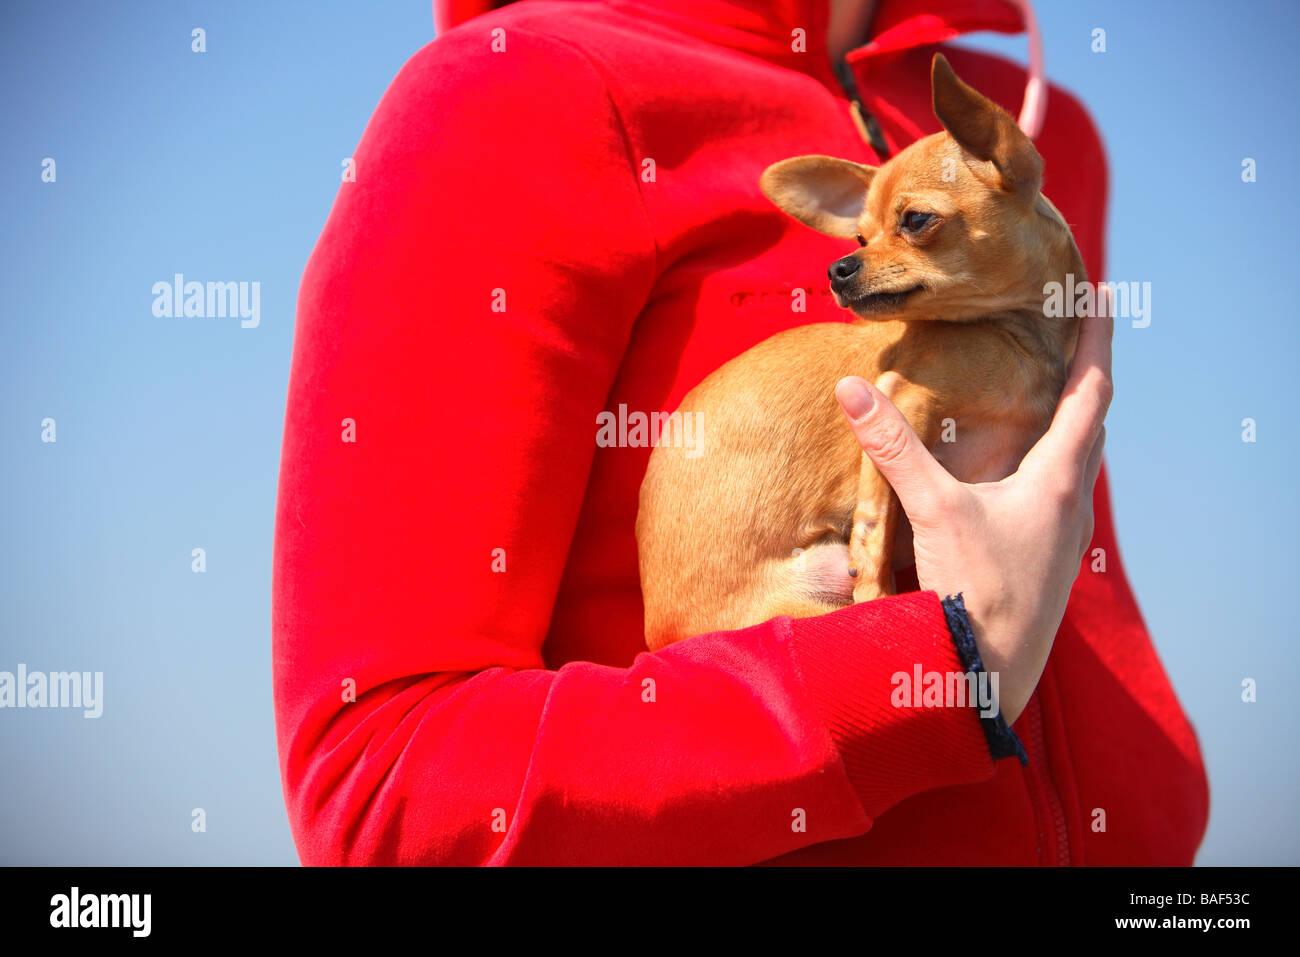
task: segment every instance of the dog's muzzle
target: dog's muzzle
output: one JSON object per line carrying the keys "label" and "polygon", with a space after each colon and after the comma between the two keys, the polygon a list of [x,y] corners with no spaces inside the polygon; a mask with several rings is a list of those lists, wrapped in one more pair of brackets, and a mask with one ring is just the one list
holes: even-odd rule
{"label": "dog's muzzle", "polygon": [[828,274],[832,290],[840,295],[862,270],[862,260],[855,255],[849,255],[838,260],[829,267]]}

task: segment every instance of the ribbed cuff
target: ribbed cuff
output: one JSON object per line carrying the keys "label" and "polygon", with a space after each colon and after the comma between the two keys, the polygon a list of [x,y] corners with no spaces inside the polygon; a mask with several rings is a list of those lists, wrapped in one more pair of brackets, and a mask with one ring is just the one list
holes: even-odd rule
{"label": "ribbed cuff", "polygon": [[932,788],[981,781],[993,776],[994,765],[980,719],[972,708],[925,704],[916,687],[927,674],[952,675],[966,672],[938,596],[932,591],[899,595],[853,605],[827,615],[790,620],[790,650],[796,668],[827,727],[867,814],[874,818],[907,797]]}
{"label": "ribbed cuff", "polygon": [[[985,671],[965,606],[962,593],[948,597],[941,602],[947,623],[965,670],[976,675],[976,681]],[[994,761],[1013,756],[1018,758],[1022,766],[1028,763],[1027,753],[1015,733],[1007,724],[999,706],[997,713],[991,716],[980,715],[980,720],[987,740],[990,753]]]}

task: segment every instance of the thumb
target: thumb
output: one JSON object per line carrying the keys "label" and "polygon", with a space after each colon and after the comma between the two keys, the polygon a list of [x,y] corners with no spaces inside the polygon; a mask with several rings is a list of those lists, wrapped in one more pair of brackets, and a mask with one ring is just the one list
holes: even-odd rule
{"label": "thumb", "polygon": [[955,481],[918,438],[908,421],[884,393],[860,377],[849,376],[841,379],[834,390],[860,446],[895,491],[904,510],[912,520],[928,515],[944,488]]}

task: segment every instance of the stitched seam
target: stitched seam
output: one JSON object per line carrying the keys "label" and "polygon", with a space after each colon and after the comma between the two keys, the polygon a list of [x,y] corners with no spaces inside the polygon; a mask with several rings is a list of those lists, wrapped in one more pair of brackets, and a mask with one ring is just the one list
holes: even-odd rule
{"label": "stitched seam", "polygon": [[617,125],[624,149],[629,171],[632,175],[647,232],[650,237],[653,251],[652,264],[652,277],[658,277],[661,252],[646,201],[626,122],[612,94],[608,71],[589,52],[565,38],[553,35],[535,32],[527,28],[514,27],[513,31],[546,42],[550,42],[567,49],[581,57],[591,68],[601,82],[601,88]]}
{"label": "stitched seam", "polygon": [[[1054,673],[1049,680],[1047,695],[1040,694],[1040,714],[1043,736],[1044,765],[1047,772],[1047,782],[1051,787],[1056,808],[1060,813],[1060,817],[1054,821],[1063,837],[1062,845],[1065,855],[1064,865],[1074,864],[1077,842],[1070,838],[1070,812],[1066,805],[1065,794],[1052,767],[1052,763],[1047,757],[1046,723],[1047,719],[1047,703],[1044,697],[1050,697],[1054,706],[1053,710],[1059,713],[1060,705]],[[1064,745],[1061,759],[1065,762],[1077,788],[1077,773],[1074,768],[1068,742],[1067,729],[1061,722],[1060,733]],[[1052,664],[1050,656],[1045,666],[1043,677],[1047,677]],[[1082,806],[1076,806],[1077,815],[1083,815]],[[1040,678],[1040,687],[1044,679]]]}

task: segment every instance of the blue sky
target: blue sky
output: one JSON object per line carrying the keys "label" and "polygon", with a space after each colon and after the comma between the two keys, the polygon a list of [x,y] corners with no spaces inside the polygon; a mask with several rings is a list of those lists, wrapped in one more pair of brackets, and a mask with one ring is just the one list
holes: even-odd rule
{"label": "blue sky", "polygon": [[[0,667],[105,672],[105,715],[96,721],[70,711],[0,711],[0,863],[294,863],[275,757],[269,673],[270,557],[278,457],[297,282],[338,187],[340,168],[391,77],[434,34],[428,3],[153,3],[8,6],[1,16],[0,250],[6,283],[0,332],[1,472]],[[1290,281],[1295,277],[1297,186],[1297,7],[1287,2],[1040,3],[1049,75],[1084,98],[1102,130],[1111,159],[1109,278],[1152,283],[1152,324],[1141,330],[1120,322],[1116,339],[1117,397],[1108,422],[1108,457],[1123,559],[1163,660],[1200,736],[1212,783],[1212,819],[1200,863],[1299,863],[1297,713],[1284,697],[1300,678],[1288,612],[1297,579],[1297,337]],[[260,326],[154,318],[151,285],[174,275],[261,282]],[[1024,59],[1024,39],[979,36],[970,42]],[[190,30],[206,29],[207,53],[190,52]],[[1258,681],[1258,702],[1240,701],[1244,677]],[[206,549],[207,572],[190,572],[192,548]],[[57,443],[39,441],[44,418],[57,420]],[[41,183],[42,158],[56,159],[57,182]],[[1242,158],[1257,160],[1257,182],[1241,182]],[[1256,420],[1257,442],[1241,442],[1241,421]],[[1107,52],[1089,48],[1096,27],[1106,30]],[[192,809],[205,810],[207,832],[191,830]]]}

